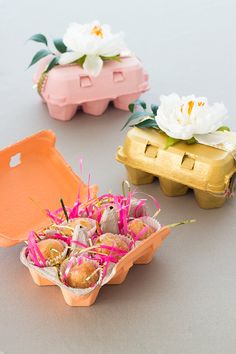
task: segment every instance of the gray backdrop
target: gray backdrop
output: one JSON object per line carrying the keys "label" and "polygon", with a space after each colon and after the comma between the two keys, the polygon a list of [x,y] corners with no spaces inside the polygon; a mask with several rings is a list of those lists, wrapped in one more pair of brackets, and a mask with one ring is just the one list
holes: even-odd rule
{"label": "gray backdrop", "polygon": [[[158,252],[150,265],[133,267],[125,283],[119,286],[105,286],[101,291],[95,305],[90,308],[71,308],[65,304],[59,289],[55,287],[38,288],[33,282],[27,270],[19,261],[20,245],[12,248],[0,249],[0,316],[0,352],[5,354],[46,353],[101,353],[234,354],[236,350],[235,328],[236,320],[236,277],[235,200],[230,200],[223,208],[216,210],[201,210],[197,206],[192,193],[180,198],[169,198],[163,195],[157,182],[141,189],[157,197],[162,207],[161,223],[169,223],[189,218],[197,218],[197,223],[175,229]],[[79,173],[78,156],[83,156],[85,161],[85,176],[91,171],[93,182],[99,183],[101,193],[111,189],[115,192],[120,192],[121,182],[126,176],[123,166],[117,163],[114,158],[116,147],[122,143],[125,133],[119,130],[128,117],[128,113],[109,108],[102,117],[96,118],[80,113],[70,122],[64,123],[51,119],[46,109],[33,89],[31,80],[34,70],[24,70],[40,45],[24,42],[32,34],[42,32],[52,37],[61,36],[69,23],[73,21],[85,22],[97,19],[112,24],[115,31],[124,30],[129,47],[139,56],[150,75],[151,90],[143,96],[149,103],[157,101],[161,93],[195,94],[207,96],[211,102],[223,100],[228,109],[230,117],[229,125],[235,129],[235,66],[236,60],[235,37],[235,1],[225,0],[172,1],[168,0],[127,1],[60,1],[0,0],[1,51],[0,62],[0,89],[1,105],[0,114],[1,148],[41,129],[52,129],[58,135],[57,147],[75,170]]]}

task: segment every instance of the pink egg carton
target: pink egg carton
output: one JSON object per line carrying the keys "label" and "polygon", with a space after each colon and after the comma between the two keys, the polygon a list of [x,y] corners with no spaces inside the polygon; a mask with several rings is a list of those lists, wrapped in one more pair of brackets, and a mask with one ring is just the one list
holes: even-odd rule
{"label": "pink egg carton", "polygon": [[44,58],[40,61],[36,75],[34,77],[34,81],[43,100],[47,105],[51,117],[59,120],[66,121],[71,119],[76,113],[77,109],[82,109],[85,113],[96,116],[102,115],[111,100],[115,107],[122,110],[128,110],[129,103],[139,98],[141,94],[149,89],[148,80],[148,76],[138,58],[133,56],[122,58],[120,62],[113,61],[105,62],[101,73],[96,77],[89,76],[78,64],[71,64],[63,66],[56,66],[45,75],[44,70],[51,57]]}

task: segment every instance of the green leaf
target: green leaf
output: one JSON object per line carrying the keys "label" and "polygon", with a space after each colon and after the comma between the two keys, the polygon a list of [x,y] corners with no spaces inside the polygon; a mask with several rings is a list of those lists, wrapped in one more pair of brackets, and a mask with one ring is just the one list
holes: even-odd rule
{"label": "green leaf", "polygon": [[54,57],[49,63],[46,70],[45,69],[45,73],[48,73],[51,69],[57,65],[58,65],[59,59],[59,57]]}
{"label": "green leaf", "polygon": [[147,106],[145,102],[141,100],[137,100],[136,102],[138,102],[135,104],[141,106],[144,110],[148,107]]}
{"label": "green leaf", "polygon": [[142,111],[143,112],[137,111],[139,112],[134,112],[128,119],[124,126],[123,126],[121,130],[122,130],[132,121],[139,118],[143,117],[147,117],[149,115],[146,112]]}
{"label": "green leaf", "polygon": [[179,139],[173,138],[169,136],[167,136],[165,147],[165,149],[167,149],[172,146],[179,142],[181,140]]}
{"label": "green leaf", "polygon": [[156,119],[152,119],[148,118],[149,119],[146,119],[134,125],[132,125],[132,127],[135,126],[135,127],[144,128],[148,128],[152,127],[155,128],[159,128],[155,120]]}
{"label": "green leaf", "polygon": [[134,111],[135,106],[134,102],[133,102],[129,104],[128,108],[131,113],[135,112]]}
{"label": "green leaf", "polygon": [[46,49],[41,49],[43,50],[40,50],[36,53],[32,59],[31,63],[29,64],[28,68],[36,63],[41,59],[53,53],[51,51]]}
{"label": "green leaf", "polygon": [[65,53],[67,50],[67,48],[63,42],[64,41],[60,38],[56,38],[52,40],[54,41],[53,42],[56,49],[61,53]]}
{"label": "green leaf", "polygon": [[82,67],[85,61],[86,57],[86,55],[84,55],[84,56],[78,59],[73,63],[75,63]]}
{"label": "green leaf", "polygon": [[197,143],[197,140],[193,137],[190,139],[186,140],[186,143],[189,145]]}
{"label": "green leaf", "polygon": [[135,100],[134,102],[130,103],[128,107],[129,107],[130,112],[132,112],[133,113],[136,106],[139,106],[143,108],[143,110],[145,110],[147,106],[145,102],[141,100],[137,99],[139,100]]}
{"label": "green leaf", "polygon": [[227,126],[223,126],[219,128],[218,127],[217,131],[230,131],[230,128]]}
{"label": "green leaf", "polygon": [[41,43],[46,44],[44,45],[48,46],[48,42],[46,37],[43,34],[39,33],[37,34],[36,34],[30,37],[29,40],[30,40]]}
{"label": "green leaf", "polygon": [[107,61],[107,60],[120,62],[121,60],[121,58],[119,54],[118,55],[110,56],[100,56],[101,59],[105,61]]}
{"label": "green leaf", "polygon": [[159,108],[159,106],[154,104],[151,104],[151,109],[154,115],[155,116],[156,116],[158,108]]}

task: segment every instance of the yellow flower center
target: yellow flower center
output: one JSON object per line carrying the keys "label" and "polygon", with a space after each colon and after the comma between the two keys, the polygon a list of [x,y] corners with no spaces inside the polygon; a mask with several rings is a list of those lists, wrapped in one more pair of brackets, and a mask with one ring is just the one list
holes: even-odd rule
{"label": "yellow flower center", "polygon": [[188,114],[190,117],[193,108],[194,106],[194,101],[189,101],[188,104]]}
{"label": "yellow flower center", "polygon": [[101,27],[102,26],[94,26],[91,32],[91,34],[101,38],[103,38],[103,31]]}
{"label": "yellow flower center", "polygon": [[200,101],[199,100],[198,105],[200,107],[205,105],[205,103],[201,101]]}

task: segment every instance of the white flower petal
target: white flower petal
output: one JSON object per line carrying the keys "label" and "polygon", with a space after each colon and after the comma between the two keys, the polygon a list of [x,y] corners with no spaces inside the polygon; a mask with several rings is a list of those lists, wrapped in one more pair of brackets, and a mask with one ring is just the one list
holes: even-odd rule
{"label": "white flower petal", "polygon": [[76,40],[77,36],[82,32],[83,28],[83,26],[77,23],[74,23],[70,24],[66,31],[66,32],[63,37],[63,41],[67,48],[74,51],[80,51],[80,48],[78,48],[78,44]]}
{"label": "white flower petal", "polygon": [[106,36],[112,35],[111,29],[110,25],[106,24],[104,24],[102,25],[102,29],[105,37]]}
{"label": "white flower petal", "polygon": [[84,70],[90,75],[95,77],[98,76],[103,66],[103,62],[101,58],[98,56],[96,56],[88,55],[85,60],[84,64],[83,65]]}
{"label": "white flower petal", "polygon": [[[89,24],[82,25],[77,23],[72,23],[68,28],[64,36],[63,37],[63,41],[69,50],[76,52],[80,52],[84,55],[105,56],[114,56],[120,54],[126,47],[123,40],[123,34],[121,33],[113,34],[109,26],[107,25],[102,25],[97,21]],[[100,35],[93,32],[94,27],[99,27],[100,31]]]}
{"label": "white flower petal", "polygon": [[131,49],[126,48],[120,52],[120,57],[125,58],[123,57],[128,57],[135,56],[135,53],[130,50]]}
{"label": "white flower petal", "polygon": [[60,55],[59,64],[61,65],[65,65],[71,63],[80,58],[84,55],[83,54],[78,52],[65,52]]}
{"label": "white flower petal", "polygon": [[217,132],[206,134],[194,135],[194,138],[200,143],[205,145],[214,146],[221,144],[227,141],[228,137],[228,133],[227,132],[215,131]]}
{"label": "white flower petal", "polygon": [[122,33],[111,36],[108,37],[110,38],[105,38],[105,35],[104,37],[101,41],[99,48],[99,55],[106,56],[108,57],[117,55],[121,53],[126,48],[125,44],[123,40],[123,35],[121,34]]}
{"label": "white flower petal", "polygon": [[156,121],[160,128],[168,135],[174,138],[186,140],[190,139],[194,136],[205,135],[216,131],[219,127],[224,125],[224,122],[227,117],[227,112],[224,105],[221,103],[216,103],[210,107],[206,98],[204,97],[196,97],[192,95],[180,98],[177,94],[172,94],[168,96],[161,96],[160,99],[161,103],[157,112]]}

